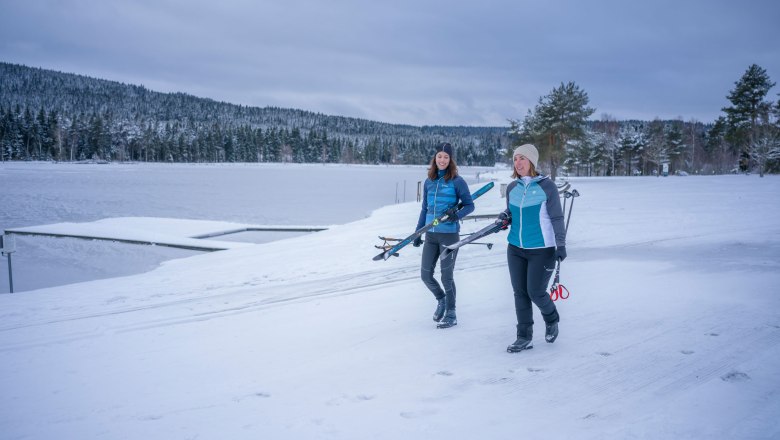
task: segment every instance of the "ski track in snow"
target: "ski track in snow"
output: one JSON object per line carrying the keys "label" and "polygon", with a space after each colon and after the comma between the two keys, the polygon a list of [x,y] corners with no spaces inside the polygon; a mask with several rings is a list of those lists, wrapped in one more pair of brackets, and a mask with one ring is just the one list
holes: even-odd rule
{"label": "ski track in snow", "polygon": [[[251,311],[258,308],[271,306],[287,302],[304,300],[326,295],[343,294],[352,294],[354,290],[364,290],[379,285],[404,282],[415,277],[419,269],[415,265],[414,269],[415,275],[409,274],[408,268],[390,272],[378,269],[370,271],[312,280],[298,281],[282,279],[269,285],[243,286],[234,287],[227,293],[204,295],[198,295],[171,301],[163,301],[141,306],[111,308],[101,307],[103,312],[66,315],[62,315],[55,318],[38,321],[1,325],[0,332],[58,323],[104,317],[115,315],[161,309],[162,308],[188,306],[189,315],[196,316],[203,314],[220,314],[241,311]],[[220,307],[217,301],[232,300],[229,307]],[[199,312],[194,309],[199,306],[213,308],[207,312]],[[258,301],[257,296],[268,296]],[[112,299],[112,303],[118,300]]]}
{"label": "ski track in snow", "polygon": [[[100,324],[100,331],[78,332],[70,335],[66,329],[48,333],[51,339],[46,341],[38,340],[28,343],[21,342],[19,338],[7,338],[15,342],[6,345],[0,344],[0,352],[60,342],[70,342],[74,340],[102,335],[108,332],[126,332],[226,317],[241,313],[248,313],[271,307],[278,307],[291,302],[309,301],[329,296],[339,296],[365,293],[378,286],[401,284],[419,277],[419,267],[413,263],[387,270],[381,267],[367,271],[317,279],[300,281],[281,279],[267,285],[237,286],[224,293],[192,296],[177,294],[186,298],[169,301],[160,301],[138,306],[112,308],[103,306],[97,308],[102,311],[90,313],[58,314],[54,317],[37,321],[26,318],[24,322],[8,323],[0,327],[0,332],[10,332],[21,329],[107,318],[119,315],[134,314],[132,325]],[[475,272],[506,265],[502,259],[489,259],[481,258],[469,263],[465,272]],[[144,314],[158,315],[161,309],[176,308],[174,312],[166,312],[166,318],[144,318]],[[112,298],[109,302],[125,301]],[[380,261],[373,264],[380,265],[385,262]]]}
{"label": "ski track in snow", "polygon": [[[96,319],[132,313],[134,325],[126,328],[107,327],[119,331],[128,331],[132,328],[143,329],[210,319],[284,305],[285,303],[312,300],[322,297],[347,295],[366,292],[376,287],[403,283],[419,278],[419,266],[415,258],[408,255],[414,248],[410,245],[402,251],[406,255],[390,259],[405,258],[400,265],[382,261],[366,263],[372,269],[349,273],[343,273],[336,276],[315,276],[311,279],[300,280],[285,278],[249,281],[231,287],[223,285],[218,286],[220,293],[201,294],[212,290],[207,286],[200,291],[172,292],[177,299],[168,301],[159,293],[134,299],[123,296],[113,297],[93,306],[94,312],[62,313],[53,309],[48,311],[49,318],[33,319],[28,316],[17,316],[15,321],[13,313],[4,316],[0,332],[8,332],[26,328]],[[458,271],[479,272],[485,269],[504,266],[506,262],[498,255],[501,251],[471,259]],[[155,314],[165,308],[178,310],[166,314],[166,319],[144,319],[144,312]],[[11,346],[0,345],[0,351],[26,347],[17,340]],[[73,340],[72,336],[63,337],[62,333],[50,332],[58,335],[64,342]],[[140,302],[144,305],[125,305],[126,302]],[[499,243],[505,236],[497,235]],[[44,343],[38,340],[35,345]]]}

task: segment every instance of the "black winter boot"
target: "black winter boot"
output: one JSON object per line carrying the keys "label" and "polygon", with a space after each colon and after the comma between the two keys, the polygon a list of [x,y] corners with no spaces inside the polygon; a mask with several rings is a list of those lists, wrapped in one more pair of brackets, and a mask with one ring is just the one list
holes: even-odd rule
{"label": "black winter boot", "polygon": [[546,331],[545,338],[546,342],[551,343],[553,343],[556,339],[558,335],[558,324],[559,323],[555,322],[554,323],[546,324]]}
{"label": "black winter boot", "polygon": [[442,329],[452,327],[457,325],[457,321],[456,316],[455,309],[447,310],[443,318],[436,328]]}
{"label": "black winter boot", "polygon": [[549,343],[553,343],[558,336],[559,331],[558,330],[559,315],[556,309],[552,314],[548,315],[543,315],[546,325],[545,340]]}
{"label": "black winter boot", "polygon": [[435,311],[433,315],[433,319],[436,323],[437,322],[441,321],[445,313],[445,298],[440,298],[442,299],[438,299],[438,303]]}
{"label": "black winter boot", "polygon": [[533,335],[533,326],[522,326],[518,325],[517,339],[514,343],[510,344],[507,348],[507,352],[511,353],[518,352],[525,350],[532,349],[533,347],[532,337]]}

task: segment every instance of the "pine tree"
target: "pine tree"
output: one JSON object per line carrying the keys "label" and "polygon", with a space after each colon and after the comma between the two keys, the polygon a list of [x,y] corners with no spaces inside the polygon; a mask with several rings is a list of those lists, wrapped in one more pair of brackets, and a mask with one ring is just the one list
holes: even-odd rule
{"label": "pine tree", "polygon": [[[566,157],[566,147],[571,142],[584,141],[586,137],[586,121],[596,110],[587,106],[589,99],[586,92],[582,91],[573,81],[553,89],[549,95],[540,98],[533,112],[529,112],[522,124],[522,130],[517,133],[521,139],[527,139],[533,142],[539,150],[541,157],[546,157],[549,163],[550,175],[554,181],[557,174],[557,169]],[[513,128],[517,128],[519,124],[512,122]]]}
{"label": "pine tree", "polygon": [[683,135],[682,130],[683,122],[678,120],[679,121],[674,121],[667,127],[666,134],[667,155],[670,163],[670,172],[673,172],[679,169],[687,148],[683,141]]}
{"label": "pine tree", "polygon": [[747,171],[750,166],[750,152],[755,142],[756,132],[761,116],[769,112],[771,104],[765,101],[766,96],[775,83],[771,81],[765,69],[753,63],[746,71],[727,96],[732,105],[722,109],[726,114],[727,127],[726,138],[740,154],[740,170]]}

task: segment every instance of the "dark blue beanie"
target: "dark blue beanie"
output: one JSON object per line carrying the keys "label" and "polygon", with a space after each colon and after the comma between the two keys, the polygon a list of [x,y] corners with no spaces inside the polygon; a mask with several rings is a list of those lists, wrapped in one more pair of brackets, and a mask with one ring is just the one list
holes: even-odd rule
{"label": "dark blue beanie", "polygon": [[440,143],[436,148],[436,152],[443,152],[447,153],[450,157],[451,158],[453,158],[453,149],[450,143]]}

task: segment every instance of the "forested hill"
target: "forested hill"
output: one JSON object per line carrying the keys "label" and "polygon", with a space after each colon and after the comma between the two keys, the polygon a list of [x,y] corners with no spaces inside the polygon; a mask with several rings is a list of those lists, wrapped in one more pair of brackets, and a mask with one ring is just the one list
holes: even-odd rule
{"label": "forested hill", "polygon": [[348,117],[330,116],[301,110],[272,107],[250,107],[211,100],[182,93],[160,93],[135,85],[7,63],[0,63],[0,154],[3,160],[83,160],[87,159],[195,162],[283,162],[372,163],[420,164],[428,162],[437,142],[447,141],[456,146],[458,163],[462,165],[493,165],[507,144],[507,127],[418,126],[391,124]]}

